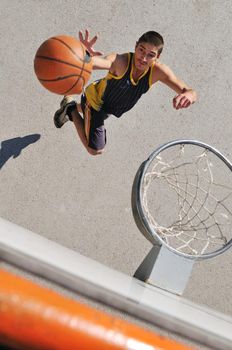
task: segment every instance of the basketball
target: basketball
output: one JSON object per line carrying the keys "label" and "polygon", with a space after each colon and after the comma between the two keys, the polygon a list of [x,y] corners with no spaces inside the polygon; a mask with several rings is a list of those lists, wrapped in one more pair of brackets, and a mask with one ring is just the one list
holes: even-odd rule
{"label": "basketball", "polygon": [[41,84],[48,90],[57,94],[64,95],[81,94],[85,85],[91,76],[92,68],[92,58],[84,45],[77,39],[73,37],[63,35],[61,36],[57,36],[50,38],[41,44],[36,53],[34,60],[34,70],[37,77]]}

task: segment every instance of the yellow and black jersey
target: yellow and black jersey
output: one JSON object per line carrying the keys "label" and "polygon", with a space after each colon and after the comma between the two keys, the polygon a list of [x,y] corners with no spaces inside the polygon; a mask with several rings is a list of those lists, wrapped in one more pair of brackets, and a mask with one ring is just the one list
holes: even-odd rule
{"label": "yellow and black jersey", "polygon": [[137,102],[142,95],[148,91],[152,83],[152,71],[153,67],[151,67],[142,74],[136,83],[133,79],[133,53],[128,53],[128,65],[126,70],[122,76],[116,76],[109,72],[106,77],[92,83],[86,88],[85,93],[87,100],[93,109],[97,111],[101,111],[107,114],[112,114],[119,117],[124,113],[131,109]]}

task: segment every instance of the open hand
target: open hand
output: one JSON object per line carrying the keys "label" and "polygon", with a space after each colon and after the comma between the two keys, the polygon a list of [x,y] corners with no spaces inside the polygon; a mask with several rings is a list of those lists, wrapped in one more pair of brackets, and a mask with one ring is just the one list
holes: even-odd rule
{"label": "open hand", "polygon": [[79,33],[79,40],[83,43],[90,54],[92,56],[101,56],[102,54],[101,52],[97,51],[94,50],[93,47],[96,42],[98,38],[98,36],[96,35],[91,39],[89,39],[89,32],[86,28],[85,33],[85,35],[84,36],[80,30]]}

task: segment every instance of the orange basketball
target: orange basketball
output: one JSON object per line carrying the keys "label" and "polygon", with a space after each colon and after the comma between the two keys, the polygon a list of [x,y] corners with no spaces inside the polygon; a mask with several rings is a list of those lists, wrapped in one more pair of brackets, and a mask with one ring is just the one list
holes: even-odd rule
{"label": "orange basketball", "polygon": [[82,94],[83,89],[90,77],[92,70],[92,59],[86,48],[80,41],[73,37],[63,35],[61,36],[56,36],[48,39],[40,46],[36,53],[34,61],[34,69],[37,77],[40,82],[45,88],[54,93],[62,95]]}

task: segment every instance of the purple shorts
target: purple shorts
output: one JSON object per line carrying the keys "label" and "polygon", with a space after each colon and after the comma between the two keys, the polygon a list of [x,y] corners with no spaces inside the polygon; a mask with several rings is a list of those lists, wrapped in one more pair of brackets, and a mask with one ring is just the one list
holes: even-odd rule
{"label": "purple shorts", "polygon": [[96,150],[101,150],[105,147],[106,143],[106,130],[104,125],[104,121],[108,118],[108,116],[105,112],[101,111],[97,111],[91,107],[91,106],[88,102],[85,95],[81,95],[81,107],[83,112],[84,120],[85,134],[88,142],[88,146],[93,149]]}

